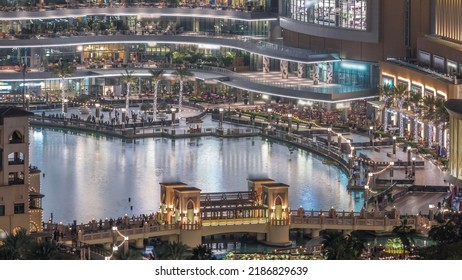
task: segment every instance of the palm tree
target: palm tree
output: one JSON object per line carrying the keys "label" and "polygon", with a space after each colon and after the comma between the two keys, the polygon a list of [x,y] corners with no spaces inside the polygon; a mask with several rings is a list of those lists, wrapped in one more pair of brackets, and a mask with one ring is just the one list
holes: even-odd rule
{"label": "palm tree", "polygon": [[426,95],[423,99],[423,103],[422,107],[423,115],[424,119],[428,121],[429,132],[428,135],[428,147],[431,147],[433,138],[433,134],[434,120],[437,119],[436,113],[436,109],[437,99],[432,95]]}
{"label": "palm tree", "polygon": [[75,71],[76,70],[73,64],[60,58],[58,62],[53,67],[53,74],[61,79],[61,83],[60,87],[61,89],[62,109],[62,113],[65,117],[66,112],[65,111],[65,98],[64,81],[66,77],[70,77]]}
{"label": "palm tree", "polygon": [[399,238],[403,246],[403,258],[404,258],[406,254],[406,250],[410,252],[411,242],[414,243],[414,237],[416,234],[416,230],[411,227],[407,222],[407,219],[405,219],[401,221],[401,225],[393,227],[392,233],[396,234],[398,238]]}
{"label": "palm tree", "polygon": [[365,248],[364,242],[351,235],[345,235],[340,232],[335,231],[325,233],[323,236],[325,240],[323,243],[324,247],[323,251],[326,259],[331,260],[350,260],[359,259]]}
{"label": "palm tree", "polygon": [[213,257],[213,253],[212,250],[205,245],[198,245],[197,247],[193,248],[192,252],[192,256],[191,259],[196,260],[209,260],[216,259],[214,255]]}
{"label": "palm tree", "polygon": [[157,115],[157,104],[158,88],[158,84],[161,79],[161,78],[165,71],[162,69],[150,69],[149,72],[151,74],[154,85],[154,89],[153,108],[153,117],[154,121],[156,121]]}
{"label": "palm tree", "polygon": [[13,234],[7,236],[2,245],[1,250],[3,251],[2,255],[11,259],[25,259],[27,249],[30,244],[32,239],[27,233],[26,229],[20,228]]}
{"label": "palm tree", "polygon": [[132,84],[136,83],[136,80],[133,74],[134,74],[134,71],[130,71],[126,69],[125,72],[125,74],[122,74],[121,82],[125,84],[126,84],[127,88],[125,104],[125,110],[127,113],[128,115],[129,109],[129,103],[130,89]]}
{"label": "palm tree", "polygon": [[401,137],[404,136],[403,117],[403,111],[402,113],[403,106],[405,102],[409,95],[409,93],[407,85],[403,84],[398,84],[398,85],[392,88],[393,101],[394,105],[398,108],[399,116],[399,132]]}
{"label": "palm tree", "polygon": [[439,128],[439,131],[438,144],[441,148],[443,145],[442,141],[443,139],[442,135],[446,129],[446,126],[449,121],[449,114],[444,105],[445,101],[441,98],[436,98],[435,103],[435,107],[434,111],[435,111],[432,119],[433,123]]}
{"label": "palm tree", "polygon": [[182,103],[183,91],[183,87],[184,81],[186,78],[187,77],[191,77],[195,75],[190,71],[190,70],[183,66],[179,66],[181,67],[177,67],[173,74],[174,75],[178,78],[179,78],[180,84],[179,102],[179,106],[178,119],[182,118],[181,117]]}
{"label": "palm tree", "polygon": [[413,141],[417,143],[418,141],[418,121],[420,116],[421,108],[422,96],[421,92],[411,91],[408,99],[407,102],[410,106],[414,114],[414,130]]}
{"label": "palm tree", "polygon": [[138,251],[129,250],[127,253],[122,250],[118,250],[112,257],[112,259],[117,260],[142,260],[143,258],[142,254]]}
{"label": "palm tree", "polygon": [[380,98],[384,103],[384,108],[383,127],[383,131],[387,133],[388,119],[388,114],[387,110],[391,107],[393,99],[392,96],[392,89],[393,87],[389,84],[384,84],[383,86],[379,88],[379,92]]}
{"label": "palm tree", "polygon": [[29,247],[29,251],[27,253],[27,259],[34,260],[51,260],[56,259],[56,258],[58,254],[58,250],[57,246],[53,243],[49,241],[44,241],[46,242],[32,242]]}
{"label": "palm tree", "polygon": [[182,260],[186,259],[186,255],[188,250],[189,250],[189,247],[181,242],[168,242],[170,243],[165,243],[161,245],[156,253],[156,259],[165,260]]}

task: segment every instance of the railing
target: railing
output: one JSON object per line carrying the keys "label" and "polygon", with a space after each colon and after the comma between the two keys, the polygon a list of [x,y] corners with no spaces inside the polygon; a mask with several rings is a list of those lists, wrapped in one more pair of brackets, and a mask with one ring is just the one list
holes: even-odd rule
{"label": "railing", "polygon": [[387,61],[396,64],[408,67],[419,71],[424,72],[442,79],[453,83],[457,84],[462,82],[462,79],[460,79],[455,76],[451,76],[447,74],[441,73],[427,67],[420,66],[420,65],[401,60],[397,58],[388,58]]}
{"label": "railing", "polygon": [[[181,228],[175,224],[166,224],[168,225],[145,226],[137,228],[129,229],[120,229],[119,232],[123,235],[127,236],[134,235],[139,235],[141,234],[149,236],[155,236],[155,233],[176,230]],[[104,229],[106,230],[101,230],[94,232],[85,233],[85,230],[81,234],[81,241],[86,242],[93,240],[105,239],[112,238],[113,234],[113,231],[109,229]]]}
{"label": "railing", "polygon": [[220,226],[247,225],[266,224],[267,222],[267,218],[262,217],[260,218],[244,218],[224,219],[212,219],[202,220],[201,224],[203,225],[201,226]]}
{"label": "railing", "polygon": [[143,123],[111,125],[100,123],[95,123],[82,120],[44,117],[40,116],[34,116],[31,120],[30,124],[35,125],[48,126],[69,129],[74,129],[92,132],[99,132],[114,136],[125,138],[148,137],[157,136],[178,138],[204,135],[229,136],[241,136],[258,135],[261,131],[256,128],[232,128],[220,130],[215,127],[200,127],[200,130],[194,129],[187,129],[172,127],[171,125],[171,121],[165,121],[163,126],[161,126],[161,122]]}

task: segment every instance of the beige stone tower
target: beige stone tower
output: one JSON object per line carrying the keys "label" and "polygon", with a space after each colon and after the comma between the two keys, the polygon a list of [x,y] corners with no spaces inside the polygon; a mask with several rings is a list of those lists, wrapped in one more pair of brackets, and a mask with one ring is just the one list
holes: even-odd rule
{"label": "beige stone tower", "polygon": [[43,230],[42,226],[43,210],[41,206],[41,199],[43,196],[40,192],[40,169],[30,166],[29,161],[29,117],[34,114],[16,107],[0,107],[0,233],[5,233],[9,234],[13,233],[20,228],[25,228],[28,233],[40,232]]}

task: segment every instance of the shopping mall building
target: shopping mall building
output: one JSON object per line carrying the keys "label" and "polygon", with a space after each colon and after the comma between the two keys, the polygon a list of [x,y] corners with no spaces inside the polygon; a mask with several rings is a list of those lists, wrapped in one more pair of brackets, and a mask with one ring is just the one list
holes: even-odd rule
{"label": "shopping mall building", "polygon": [[[178,64],[188,65],[195,75],[190,89],[194,94],[226,92],[235,95],[238,100],[253,101],[266,96],[302,105],[322,104],[329,110],[348,111],[354,101],[368,101],[367,117],[378,125],[385,119],[389,125],[418,136],[430,144],[437,143],[452,153],[448,177],[450,182],[460,186],[461,172],[459,150],[449,148],[450,131],[460,128],[461,121],[455,122],[460,113],[451,118],[451,125],[437,125],[420,119],[405,108],[399,112],[385,106],[378,94],[380,88],[385,84],[406,86],[408,90],[441,99],[462,99],[460,80],[462,71],[462,2],[457,0],[265,0],[158,1],[89,1],[39,0],[25,6],[14,0],[0,0],[0,96],[3,100],[20,101],[24,93],[34,100],[47,102],[60,99],[60,79],[50,68],[61,59],[72,62],[77,70],[65,78],[67,96],[87,94],[104,98],[116,98],[125,94],[124,85],[120,80],[126,69],[132,70],[137,79],[135,94],[147,97],[152,90],[152,79],[148,69],[163,68],[170,74]],[[162,90],[168,92],[174,91],[172,80],[165,79]],[[398,119],[404,120],[398,126]]]}

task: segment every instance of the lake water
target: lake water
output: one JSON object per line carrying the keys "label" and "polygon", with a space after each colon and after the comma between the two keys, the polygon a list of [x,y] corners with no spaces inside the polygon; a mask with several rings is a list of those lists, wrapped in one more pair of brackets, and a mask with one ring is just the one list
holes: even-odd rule
{"label": "lake water", "polygon": [[45,196],[42,201],[44,212],[44,220],[48,220],[52,212],[55,222],[70,223],[74,220],[85,223],[93,219],[115,218],[128,214],[129,216],[155,212],[159,209],[160,193],[159,182],[180,181],[207,192],[246,191],[248,176],[263,176],[289,185],[289,204],[293,210],[301,205],[306,209],[328,209],[332,207],[337,209],[359,211],[363,204],[363,198],[357,193],[349,193],[346,188],[348,176],[336,166],[322,164],[324,158],[296,148],[291,155],[287,145],[254,137],[234,139],[224,139],[213,137],[205,137],[190,139],[149,138],[126,142],[121,139],[76,132],[64,132],[47,128],[32,128],[30,136],[30,163],[39,167],[45,175],[42,179],[42,192]]}

